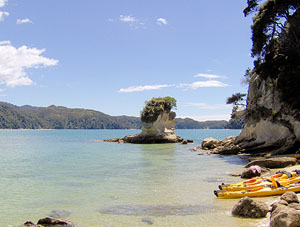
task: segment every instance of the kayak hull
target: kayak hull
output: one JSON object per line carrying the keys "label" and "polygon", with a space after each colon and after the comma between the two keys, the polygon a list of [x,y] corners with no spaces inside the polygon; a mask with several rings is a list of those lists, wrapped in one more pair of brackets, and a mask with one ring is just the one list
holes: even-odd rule
{"label": "kayak hull", "polygon": [[215,190],[214,193],[218,198],[240,198],[245,196],[252,197],[262,197],[280,195],[284,194],[284,193],[289,191],[296,192],[300,192],[300,184],[291,184],[291,185],[279,187],[278,188],[268,187],[262,187],[254,189],[245,190],[239,191],[233,191],[219,190]]}

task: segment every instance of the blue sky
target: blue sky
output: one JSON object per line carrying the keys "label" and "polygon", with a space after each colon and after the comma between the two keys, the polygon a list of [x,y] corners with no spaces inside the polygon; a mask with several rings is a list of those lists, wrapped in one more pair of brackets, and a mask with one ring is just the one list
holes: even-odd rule
{"label": "blue sky", "polygon": [[18,105],[48,106],[53,104],[70,107],[94,109],[112,115],[125,115],[138,116],[146,100],[160,96],[171,96],[177,99],[177,117],[191,117],[198,120],[228,119],[231,112],[231,106],[226,104],[226,98],[235,92],[246,92],[247,87],[241,84],[245,70],[253,65],[250,55],[251,43],[251,18],[244,18],[242,11],[247,1],[193,0],[76,0],[0,0],[0,100]]}

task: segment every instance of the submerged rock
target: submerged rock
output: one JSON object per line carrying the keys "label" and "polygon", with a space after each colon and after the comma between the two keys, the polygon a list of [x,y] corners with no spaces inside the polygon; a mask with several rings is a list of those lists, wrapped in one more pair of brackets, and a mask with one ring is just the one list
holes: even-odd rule
{"label": "submerged rock", "polygon": [[52,210],[50,214],[47,216],[54,218],[64,218],[68,217],[71,213],[71,212],[64,210]]}
{"label": "submerged rock", "polygon": [[50,217],[47,217],[39,219],[38,223],[37,223],[38,225],[49,226],[62,226],[73,227],[74,225],[75,224],[70,221],[62,219],[58,219]]}
{"label": "submerged rock", "polygon": [[150,225],[153,225],[154,224],[153,221],[152,221],[149,219],[143,218],[141,221]]}
{"label": "submerged rock", "polygon": [[268,206],[264,203],[259,201],[255,201],[252,199],[248,197],[243,197],[234,207],[232,210],[232,215],[241,217],[250,218],[262,218],[266,216],[269,210]]}
{"label": "submerged rock", "polygon": [[99,212],[104,214],[125,215],[130,215],[151,216],[155,216],[162,217],[171,215],[181,216],[194,215],[209,212],[213,207],[214,206],[196,205],[193,206],[191,205],[176,206],[170,205],[127,205],[123,205],[121,206],[116,206],[99,210]]}

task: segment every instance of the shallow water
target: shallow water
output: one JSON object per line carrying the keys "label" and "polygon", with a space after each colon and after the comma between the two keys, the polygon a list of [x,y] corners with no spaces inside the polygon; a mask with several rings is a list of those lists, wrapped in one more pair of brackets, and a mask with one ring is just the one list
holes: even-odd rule
{"label": "shallow water", "polygon": [[[0,212],[1,226],[17,226],[28,220],[36,221],[40,218],[48,215],[68,219],[83,227],[98,226],[234,226],[263,226],[266,220],[254,220],[234,218],[230,216],[230,211],[238,200],[216,199],[213,192],[221,182],[232,183],[240,179],[229,176],[230,172],[241,171],[244,162],[236,157],[223,157],[215,155],[196,155],[199,153],[189,151],[190,147],[197,146],[205,137],[214,137],[220,139],[238,134],[239,130],[177,130],[176,134],[184,138],[194,139],[196,143],[187,145],[174,144],[146,145],[107,143],[93,142],[97,139],[114,138],[136,133],[138,130],[0,130],[0,195],[1,201]],[[267,197],[266,202],[273,201]]]}

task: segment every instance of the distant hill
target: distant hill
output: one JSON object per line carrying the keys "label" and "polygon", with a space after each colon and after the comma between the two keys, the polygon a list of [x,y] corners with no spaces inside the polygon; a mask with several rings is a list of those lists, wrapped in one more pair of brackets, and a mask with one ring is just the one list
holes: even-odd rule
{"label": "distant hill", "polygon": [[180,129],[224,129],[225,127],[228,123],[227,121],[208,121],[202,122],[196,121],[192,119],[188,118],[183,119],[179,118],[177,118],[176,121],[175,128]]}
{"label": "distant hill", "polygon": [[[68,108],[60,106],[56,106],[52,105],[48,107],[35,107],[27,105],[25,106],[17,106],[4,102],[0,102],[0,128],[3,129],[128,129],[133,128],[137,129],[141,128],[141,122],[139,117],[121,116],[111,116],[98,111],[75,108]],[[228,121],[212,121],[200,122],[187,118],[185,119],[177,118],[175,128],[180,129],[205,129],[203,128],[220,129],[224,128]]]}

